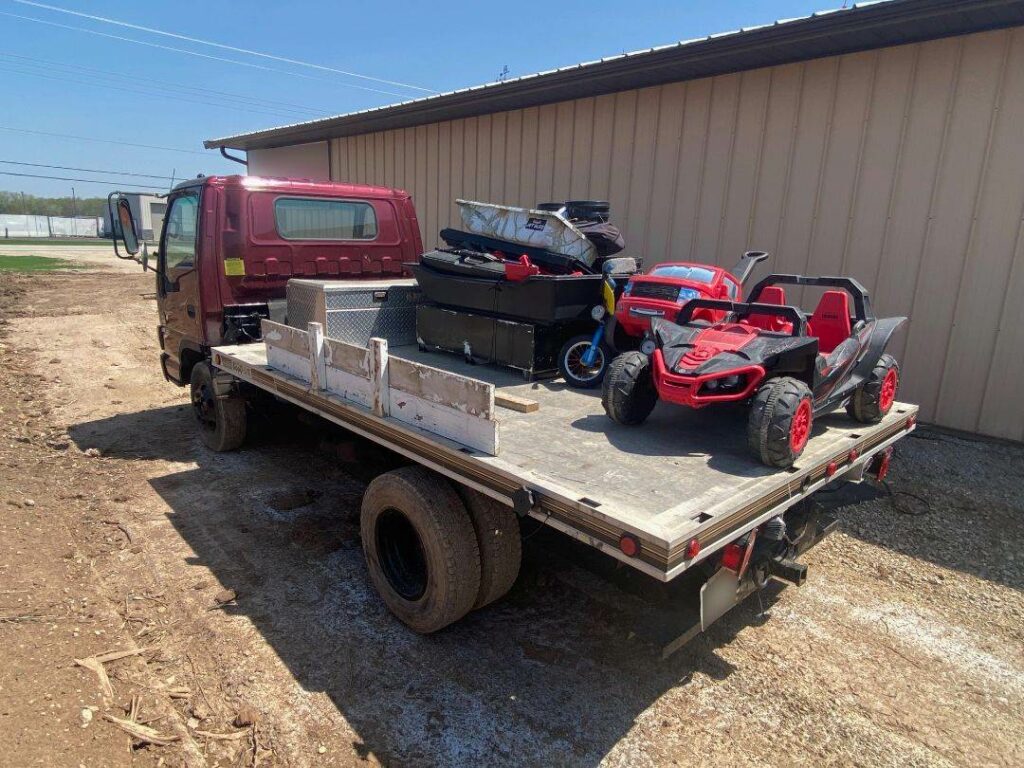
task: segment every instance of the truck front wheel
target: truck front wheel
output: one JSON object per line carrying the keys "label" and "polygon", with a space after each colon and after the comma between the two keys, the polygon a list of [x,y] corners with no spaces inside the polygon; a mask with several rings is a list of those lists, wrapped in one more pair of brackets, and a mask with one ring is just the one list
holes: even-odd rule
{"label": "truck front wheel", "polygon": [[476,532],[465,506],[449,482],[436,474],[417,465],[386,472],[372,481],[364,494],[361,511],[361,538],[371,580],[390,611],[414,631],[425,634],[437,631],[466,615],[477,601],[481,583],[481,564]]}
{"label": "truck front wheel", "polygon": [[240,397],[227,391],[230,386],[225,382],[217,380],[208,363],[200,362],[193,366],[190,379],[191,401],[202,441],[210,449],[217,452],[222,452],[234,450],[241,446],[246,436],[246,422],[247,418],[245,401]]}

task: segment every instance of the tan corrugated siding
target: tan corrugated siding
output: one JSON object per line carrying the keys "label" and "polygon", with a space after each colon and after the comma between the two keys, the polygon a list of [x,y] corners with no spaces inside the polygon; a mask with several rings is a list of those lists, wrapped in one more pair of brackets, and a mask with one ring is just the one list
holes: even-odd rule
{"label": "tan corrugated siding", "polygon": [[631,251],[650,264],[669,259],[705,260],[730,265],[748,246],[772,250],[775,271],[851,274],[870,288],[878,314],[910,314],[913,321],[892,345],[904,368],[904,396],[921,403],[923,418],[958,428],[1024,440],[1024,410],[1019,403],[1020,380],[1024,380],[1024,118],[1024,30],[1016,28],[811,61],[441,123],[333,140],[331,174],[338,180],[396,185],[414,194],[427,247],[436,244],[438,229],[457,224],[456,196],[524,206],[551,199],[608,198]]}

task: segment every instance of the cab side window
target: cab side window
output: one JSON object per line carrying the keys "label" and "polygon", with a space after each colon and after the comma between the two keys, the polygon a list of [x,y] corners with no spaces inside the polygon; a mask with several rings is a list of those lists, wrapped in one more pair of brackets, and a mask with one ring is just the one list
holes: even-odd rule
{"label": "cab side window", "polygon": [[196,239],[199,207],[198,195],[188,194],[174,199],[166,216],[164,248],[165,269],[187,268],[195,266]]}

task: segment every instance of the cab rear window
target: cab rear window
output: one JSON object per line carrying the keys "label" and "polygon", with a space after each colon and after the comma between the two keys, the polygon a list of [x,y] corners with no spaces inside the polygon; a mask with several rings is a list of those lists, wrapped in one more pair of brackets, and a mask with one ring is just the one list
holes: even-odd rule
{"label": "cab rear window", "polygon": [[330,241],[373,240],[377,235],[377,220],[373,207],[365,202],[346,200],[295,198],[277,198],[274,203],[275,226],[280,237],[289,240],[326,240]]}
{"label": "cab rear window", "polygon": [[714,275],[714,271],[704,268],[688,266],[672,265],[658,266],[650,273],[655,276],[688,280],[709,284],[713,281]]}

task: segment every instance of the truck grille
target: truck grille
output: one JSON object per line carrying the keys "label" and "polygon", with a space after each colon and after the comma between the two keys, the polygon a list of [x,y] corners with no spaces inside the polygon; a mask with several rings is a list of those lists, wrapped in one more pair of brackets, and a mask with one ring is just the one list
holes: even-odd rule
{"label": "truck grille", "polygon": [[633,285],[630,295],[634,297],[643,298],[649,298],[673,302],[677,300],[680,288],[674,285],[655,282],[637,281]]}

